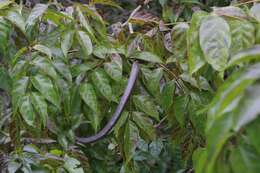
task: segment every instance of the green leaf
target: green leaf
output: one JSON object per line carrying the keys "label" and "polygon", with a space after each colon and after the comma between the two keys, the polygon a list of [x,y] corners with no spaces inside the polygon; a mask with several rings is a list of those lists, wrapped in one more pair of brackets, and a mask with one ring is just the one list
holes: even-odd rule
{"label": "green leaf", "polygon": [[142,78],[143,76],[143,81],[145,85],[150,93],[152,95],[156,97],[158,97],[160,93],[160,81],[163,76],[163,70],[162,68],[158,68],[154,70],[153,71],[146,68],[141,68],[142,74],[143,74]]}
{"label": "green leaf", "polygon": [[97,4],[106,5],[114,7],[121,9],[122,9],[117,3],[112,0],[93,0],[92,2],[93,4]]}
{"label": "green leaf", "polygon": [[152,117],[156,119],[157,120],[159,120],[159,114],[157,110],[156,106],[153,101],[152,101],[150,97],[141,95],[136,95],[134,96],[133,97],[135,106],[140,110]]}
{"label": "green leaf", "polygon": [[13,110],[15,110],[12,112],[16,112],[18,105],[18,104],[20,101],[21,97],[25,94],[29,81],[29,77],[25,76],[20,79],[16,80],[13,82],[12,97]]}
{"label": "green leaf", "polygon": [[188,57],[189,73],[192,74],[198,71],[205,63],[205,59],[202,51],[200,46],[199,37],[199,30],[202,20],[208,15],[207,13],[202,11],[197,11],[199,12],[195,12],[192,16],[190,27],[187,34],[188,50]]}
{"label": "green leaf", "polygon": [[231,54],[234,54],[241,50],[246,49],[250,47],[252,47],[255,42],[255,28],[253,24],[247,20],[230,20],[229,23],[231,31],[232,40],[231,49]]}
{"label": "green leaf", "polygon": [[123,129],[123,125],[126,124],[127,120],[129,116],[129,112],[123,111],[123,112],[118,121],[114,127],[114,129],[113,127],[115,135],[118,139],[120,133],[120,129],[121,130]]}
{"label": "green leaf", "polygon": [[93,83],[98,91],[100,91],[100,92],[107,100],[111,101],[112,99],[112,89],[109,82],[108,76],[106,74],[103,70],[99,69],[100,70],[97,70],[93,73],[92,78]]}
{"label": "green leaf", "polygon": [[236,73],[235,73],[229,78],[225,82],[218,90],[215,96],[209,106],[209,110],[207,120],[207,126],[206,131],[211,128],[213,122],[217,119],[224,115],[225,113],[233,111],[238,105],[239,101],[240,101],[245,90],[245,89],[258,79],[260,74],[260,64],[257,64],[250,66],[247,68]]}
{"label": "green leaf", "polygon": [[133,121],[136,123],[141,132],[141,136],[143,134],[151,140],[154,140],[156,136],[155,128],[154,128],[152,120],[147,117],[145,117],[145,115],[143,113],[139,112],[132,112]]}
{"label": "green leaf", "polygon": [[37,76],[32,77],[31,82],[32,80],[33,85],[44,97],[58,108],[60,108],[60,97],[56,88],[53,84],[51,80],[47,77],[43,75],[39,74],[35,75]]}
{"label": "green leaf", "polygon": [[174,99],[174,113],[177,120],[182,127],[184,127],[185,123],[185,114],[186,114],[188,109],[186,108],[188,108],[189,98],[186,96],[179,96]]}
{"label": "green leaf", "polygon": [[230,29],[228,23],[223,19],[219,17],[215,16],[209,16],[204,19],[203,19],[202,23],[200,27],[200,45],[203,51],[206,60],[215,70],[219,71],[223,71],[226,65],[229,55],[229,51],[231,44],[231,38]]}
{"label": "green leaf", "polygon": [[251,122],[247,127],[246,125],[246,132],[247,136],[252,144],[257,151],[259,155],[260,153],[260,138],[258,137],[260,132],[260,118],[258,117],[255,121]]}
{"label": "green leaf", "polygon": [[53,64],[56,69],[60,74],[61,75],[67,80],[67,81],[72,82],[72,76],[69,68],[68,65],[66,65],[63,61],[59,59],[55,59],[53,62]]}
{"label": "green leaf", "polygon": [[68,54],[68,52],[70,49],[73,43],[73,39],[75,31],[68,30],[70,31],[66,31],[62,34],[61,41],[61,48],[63,53],[66,58]]}
{"label": "green leaf", "polygon": [[69,173],[84,173],[84,171],[82,167],[81,166],[80,160],[79,162],[77,159],[70,157],[66,156],[65,159],[64,167],[68,172]]}
{"label": "green leaf", "polygon": [[83,100],[92,110],[95,114],[95,116],[91,117],[93,116],[89,117],[94,119],[91,119],[91,123],[95,130],[96,132],[100,124],[101,118],[99,117],[100,111],[99,109],[97,97],[94,89],[93,85],[89,83],[85,83],[80,86],[80,95]]}
{"label": "green leaf", "polygon": [[13,10],[8,10],[8,12],[5,17],[8,20],[18,28],[25,34],[25,23],[24,19],[20,13],[15,9],[11,9]]}
{"label": "green leaf", "polygon": [[173,104],[173,99],[175,87],[175,83],[174,81],[170,81],[166,83],[165,84],[161,92],[161,104],[162,108],[166,111],[168,111]]}
{"label": "green leaf", "polygon": [[52,53],[50,49],[46,46],[39,44],[35,44],[37,45],[33,46],[34,49],[46,55],[51,59],[52,55]]}
{"label": "green leaf", "polygon": [[260,21],[260,3],[256,3],[250,10],[250,12],[251,16],[253,16],[259,23]]}
{"label": "green leaf", "polygon": [[26,95],[22,97],[20,103],[21,101],[21,105],[19,106],[20,110],[20,112],[23,118],[28,125],[33,126],[34,126],[35,116],[31,102],[30,97],[29,95]]}
{"label": "green leaf", "polygon": [[104,68],[106,72],[110,77],[116,81],[120,81],[122,78],[122,73],[123,69],[122,68],[122,60],[120,56],[118,55],[112,55],[112,61],[108,63],[106,63],[104,64]]}
{"label": "green leaf", "polygon": [[48,114],[47,109],[47,105],[43,96],[42,97],[39,93],[35,92],[32,92],[31,97],[32,104],[37,112],[39,113],[41,121],[44,127],[46,126],[46,123]]}
{"label": "green leaf", "polygon": [[139,53],[134,56],[130,57],[133,58],[138,59],[154,63],[162,63],[162,62],[161,58],[154,54],[150,52],[147,52],[143,51]]}
{"label": "green leaf", "polygon": [[171,32],[172,46],[172,48],[173,56],[177,58],[178,59],[182,59],[182,60],[186,57],[187,49],[187,32],[189,28],[189,25],[186,23],[182,22],[173,27],[173,28]]}
{"label": "green leaf", "polygon": [[134,156],[137,145],[137,141],[138,141],[140,137],[139,138],[139,133],[138,129],[133,122],[129,121],[128,122],[126,125],[124,135],[123,142],[124,140],[123,146],[124,152],[126,159],[126,161],[124,162],[128,163],[133,157]]}
{"label": "green leaf", "polygon": [[9,0],[3,0],[1,1],[0,2],[0,10],[4,9],[9,6],[9,5],[13,3],[13,1]]}
{"label": "green leaf", "polygon": [[32,26],[36,23],[37,19],[41,17],[47,9],[48,7],[48,5],[44,4],[37,3],[32,10],[26,21],[26,29]]}
{"label": "green leaf", "polygon": [[89,33],[92,38],[95,38],[93,29],[92,28],[89,23],[89,22],[84,16],[79,6],[77,6],[76,9],[79,19],[79,21],[82,27],[85,28],[88,33]]}
{"label": "green leaf", "polygon": [[5,58],[6,54],[7,56],[8,50],[8,44],[10,36],[11,27],[9,23],[4,18],[0,17],[0,44],[1,42],[0,46],[0,50]]}
{"label": "green leaf", "polygon": [[239,52],[233,56],[231,58],[229,62],[228,63],[228,67],[231,67],[235,65],[239,65],[239,64],[244,62],[248,62],[252,60],[256,59],[256,60],[260,58],[260,45],[256,45],[251,48],[244,50],[243,50]]}
{"label": "green leaf", "polygon": [[233,150],[231,154],[230,159],[232,170],[236,173],[246,173],[244,172],[251,173],[258,173],[260,169],[260,163],[259,165],[260,156],[255,153],[254,151],[249,148],[239,146]]}
{"label": "green leaf", "polygon": [[44,57],[39,56],[33,60],[32,64],[39,68],[42,72],[48,75],[54,79],[57,79],[58,76],[55,69],[51,63],[50,60]]}
{"label": "green leaf", "polygon": [[91,39],[89,37],[86,33],[82,31],[78,31],[77,37],[80,45],[81,45],[82,50],[84,53],[84,55],[88,57],[88,56],[92,54],[93,50]]}
{"label": "green leaf", "polygon": [[7,70],[2,67],[0,67],[0,81],[1,81],[0,85],[0,89],[2,89],[8,92],[11,91],[12,84],[12,80],[7,71]]}
{"label": "green leaf", "polygon": [[260,85],[258,84],[254,84],[256,85],[251,86],[246,90],[242,100],[240,102],[236,110],[235,109],[233,124],[235,132],[236,131],[238,131],[244,126],[252,121],[257,118],[260,112],[260,105],[259,107],[260,101]]}

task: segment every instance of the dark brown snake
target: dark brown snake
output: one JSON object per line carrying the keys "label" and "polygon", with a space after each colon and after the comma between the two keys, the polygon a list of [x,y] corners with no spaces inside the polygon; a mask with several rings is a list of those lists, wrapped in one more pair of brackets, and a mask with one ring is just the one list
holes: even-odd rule
{"label": "dark brown snake", "polygon": [[138,76],[139,71],[139,67],[138,62],[134,62],[132,66],[130,75],[126,88],[125,88],[123,96],[122,96],[119,104],[117,107],[115,112],[112,117],[102,130],[100,130],[97,134],[87,137],[78,137],[76,138],[77,142],[86,144],[87,143],[91,143],[101,139],[105,137],[115,125],[120,117],[123,110],[129,98],[134,87],[134,85]]}

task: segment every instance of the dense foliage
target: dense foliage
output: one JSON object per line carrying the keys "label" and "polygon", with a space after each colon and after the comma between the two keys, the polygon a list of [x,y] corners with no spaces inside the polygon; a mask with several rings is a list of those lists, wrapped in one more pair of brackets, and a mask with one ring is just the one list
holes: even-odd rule
{"label": "dense foliage", "polygon": [[[0,0],[0,159],[0,168],[2,172],[26,172],[65,172],[74,173],[91,172],[106,173],[131,172],[144,173],[185,172],[208,173],[258,173],[260,169],[260,126],[260,86],[259,82],[260,74],[260,35],[260,3],[233,3],[232,6],[209,8],[210,5],[228,5],[229,1],[169,1],[165,0],[140,2],[139,6],[130,1],[120,1],[121,5],[126,4],[129,9],[135,6],[129,14],[118,4],[110,0],[93,0],[86,4],[68,1],[61,3],[54,1],[32,4],[17,3],[9,0]],[[111,117],[124,91],[132,63],[137,60],[141,69],[132,95],[120,119],[107,137],[92,144],[82,144],[75,141],[76,136],[87,136],[97,133]],[[116,21],[116,16],[120,16],[120,21]]]}

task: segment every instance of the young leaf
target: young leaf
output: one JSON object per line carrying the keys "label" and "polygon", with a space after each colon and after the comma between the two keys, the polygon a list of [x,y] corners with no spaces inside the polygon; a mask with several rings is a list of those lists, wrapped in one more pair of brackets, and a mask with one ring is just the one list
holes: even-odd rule
{"label": "young leaf", "polygon": [[229,55],[229,51],[231,44],[231,38],[230,29],[228,23],[223,19],[219,17],[215,16],[208,16],[203,20],[201,25],[200,28],[200,45],[203,51],[206,61],[210,64],[211,64],[214,69],[218,71],[223,71],[226,65]]}
{"label": "young leaf", "polygon": [[103,70],[99,69],[100,70],[97,70],[93,73],[92,78],[93,83],[98,91],[100,91],[100,92],[107,100],[111,101],[112,99],[112,89],[110,85],[109,80],[106,74]]}
{"label": "young leaf", "polygon": [[43,75],[39,74],[35,75],[37,76],[32,77],[32,79],[31,80],[33,85],[44,97],[58,108],[60,108],[60,97],[56,88],[53,84],[51,80],[47,77]]}
{"label": "young leaf", "polygon": [[44,13],[47,10],[48,6],[49,5],[37,3],[32,10],[26,21],[26,29],[29,28],[34,25],[38,18],[40,18]]}
{"label": "young leaf", "polygon": [[42,97],[39,93],[35,92],[32,92],[31,97],[32,104],[37,112],[39,113],[41,120],[42,123],[44,127],[46,126],[47,116],[48,116],[47,109],[47,105],[45,101],[43,95]]}
{"label": "young leaf", "polygon": [[150,97],[141,95],[136,95],[134,96],[133,97],[135,106],[140,110],[152,117],[156,119],[157,120],[159,120],[159,114],[157,110],[156,106],[153,101],[152,101]]}
{"label": "young leaf", "polygon": [[31,102],[30,97],[29,95],[26,95],[21,98],[21,105],[19,106],[20,110],[20,112],[23,118],[28,125],[33,126],[34,126],[35,116]]}
{"label": "young leaf", "polygon": [[84,52],[85,56],[88,56],[92,54],[93,49],[91,40],[88,35],[84,32],[82,31],[78,31],[77,37],[80,45],[81,45],[82,51]]}

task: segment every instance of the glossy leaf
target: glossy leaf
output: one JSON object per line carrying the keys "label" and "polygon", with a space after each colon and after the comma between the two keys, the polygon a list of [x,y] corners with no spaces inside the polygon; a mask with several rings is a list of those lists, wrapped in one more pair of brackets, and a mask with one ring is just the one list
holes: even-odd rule
{"label": "glossy leaf", "polygon": [[29,95],[26,95],[21,98],[20,112],[23,118],[28,125],[33,126],[34,126],[35,116],[35,114],[33,110],[33,107],[31,102],[30,97]]}
{"label": "glossy leaf", "polygon": [[132,113],[133,119],[133,120],[137,125],[141,132],[141,134],[140,134],[141,136],[143,132],[150,140],[154,140],[156,136],[155,127],[154,129],[152,120],[145,116],[146,115],[140,112],[134,112]]}
{"label": "glossy leaf", "polygon": [[81,44],[82,51],[84,52],[85,56],[90,56],[88,55],[92,54],[93,49],[91,40],[88,35],[84,32],[82,31],[78,31],[78,36],[77,34],[78,38],[77,36],[80,46]]}
{"label": "glossy leaf", "polygon": [[62,34],[61,43],[61,48],[65,57],[67,57],[68,53],[68,52],[70,49],[73,43],[74,31],[67,31]]}
{"label": "glossy leaf", "polygon": [[110,85],[110,83],[108,77],[103,70],[98,70],[94,72],[92,76],[92,80],[94,85],[95,85],[95,87],[107,100],[111,101],[112,99],[112,89]]}
{"label": "glossy leaf", "polygon": [[25,95],[26,90],[29,82],[29,77],[26,77],[26,76],[14,81],[13,84],[12,95],[13,95],[12,99],[12,103],[14,107],[14,112],[16,112],[16,108],[18,107],[18,103],[19,103],[22,96]]}
{"label": "glossy leaf", "polygon": [[39,44],[38,44],[33,47],[36,51],[37,50],[42,53],[45,54],[51,59],[52,55],[52,54],[51,50],[47,47],[43,45]]}
{"label": "glossy leaf", "polygon": [[43,75],[37,74],[39,75],[34,76],[31,80],[33,85],[45,98],[46,99],[53,104],[58,108],[60,108],[60,98],[58,92],[56,88],[53,84],[51,80],[47,77]]}
{"label": "glossy leaf", "polygon": [[247,48],[252,47],[255,42],[255,29],[254,25],[250,22],[246,20],[230,20],[229,23],[231,31],[232,40],[231,49],[231,54],[237,53],[237,52]]}
{"label": "glossy leaf", "polygon": [[130,58],[134,58],[149,62],[156,63],[162,63],[162,62],[161,58],[156,55],[149,52],[143,52],[145,51],[141,52]]}
{"label": "glossy leaf", "polygon": [[38,93],[36,92],[32,92],[30,99],[32,103],[32,104],[37,112],[39,113],[41,121],[44,127],[46,126],[47,117],[48,115],[47,109],[47,105],[43,96],[42,96]]}
{"label": "glossy leaf", "polygon": [[187,34],[188,49],[189,69],[189,73],[192,74],[199,70],[205,63],[205,61],[203,53],[200,46],[199,37],[199,28],[201,24],[201,22],[207,15],[207,13],[202,11],[197,11],[199,12],[194,13],[191,20],[191,24]]}
{"label": "glossy leaf", "polygon": [[57,75],[56,71],[49,60],[50,59],[45,58],[47,57],[42,57],[38,56],[40,57],[35,58],[32,63],[34,64],[32,65],[34,65],[42,70],[42,72],[48,75],[54,79],[57,79]]}
{"label": "glossy leaf", "polygon": [[156,119],[157,120],[159,120],[159,114],[155,105],[153,101],[147,96],[140,95],[137,95],[133,96],[135,106],[140,110],[147,114],[148,115]]}
{"label": "glossy leaf", "polygon": [[226,65],[229,55],[229,51],[231,44],[231,35],[229,26],[227,22],[223,19],[219,17],[215,16],[209,16],[204,19],[203,19],[202,23],[200,27],[200,45],[203,51],[206,60],[214,69],[219,71],[223,71]]}
{"label": "glossy leaf", "polygon": [[6,16],[6,20],[7,19],[12,23],[24,33],[25,33],[25,26],[26,24],[24,19],[22,15],[15,9],[11,10],[9,10]]}
{"label": "glossy leaf", "polygon": [[47,10],[48,6],[49,5],[43,4],[39,4],[39,3],[35,5],[31,12],[26,21],[26,28],[28,28],[34,25],[38,18],[40,18],[44,13]]}
{"label": "glossy leaf", "polygon": [[110,77],[116,81],[120,81],[122,78],[122,70],[123,72],[122,65],[122,60],[120,56],[118,55],[114,55],[111,62],[107,63],[105,63],[104,68],[106,72]]}
{"label": "glossy leaf", "polygon": [[259,22],[260,22],[260,3],[257,3],[254,5],[253,6],[250,10],[250,14]]}
{"label": "glossy leaf", "polygon": [[255,46],[248,49],[243,50],[239,52],[233,56],[231,58],[229,62],[228,63],[228,67],[234,66],[235,65],[239,65],[241,63],[245,62],[249,62],[251,60],[257,59],[256,60],[260,58],[260,45],[255,45]]}
{"label": "glossy leaf", "polygon": [[164,109],[166,111],[170,109],[170,108],[173,104],[173,99],[174,95],[175,85],[174,81],[170,81],[166,83],[165,84],[161,92],[161,105]]}

